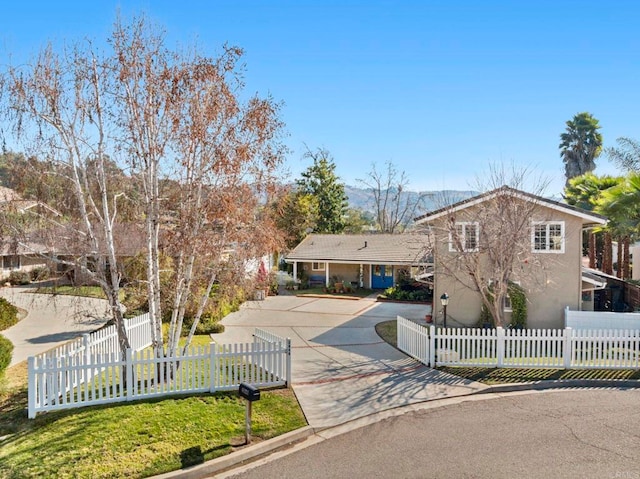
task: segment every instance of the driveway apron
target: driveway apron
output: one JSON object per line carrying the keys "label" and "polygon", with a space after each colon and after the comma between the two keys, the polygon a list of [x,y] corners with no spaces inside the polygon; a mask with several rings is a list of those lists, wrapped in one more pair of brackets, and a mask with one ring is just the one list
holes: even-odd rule
{"label": "driveway apron", "polygon": [[443,397],[467,394],[483,388],[481,384],[465,380],[427,368],[386,343],[375,333],[375,324],[401,316],[411,319],[424,318],[427,306],[419,305],[375,302],[371,299],[352,300],[287,296],[276,296],[263,301],[251,301],[244,304],[241,310],[224,318],[225,332],[213,337],[217,343],[250,342],[255,328],[261,328],[292,340],[292,381],[294,390],[310,425],[316,428],[330,427],[380,411],[409,404]]}

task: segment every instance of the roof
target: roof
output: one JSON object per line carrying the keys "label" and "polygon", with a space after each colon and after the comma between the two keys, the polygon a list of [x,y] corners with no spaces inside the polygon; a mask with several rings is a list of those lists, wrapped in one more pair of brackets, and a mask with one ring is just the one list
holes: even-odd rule
{"label": "roof", "polygon": [[46,246],[35,242],[3,242],[0,246],[0,256],[27,255],[34,255],[45,254],[51,251]]}
{"label": "roof", "polygon": [[429,238],[426,234],[374,234],[346,235],[324,234],[310,234],[286,256],[286,261],[318,261],[340,263],[399,264],[405,265],[412,264],[425,264],[431,249]]}
{"label": "roof", "polygon": [[456,203],[415,218],[416,224],[425,223],[432,221],[448,214],[468,208],[501,195],[509,195],[523,200],[537,203],[548,208],[581,218],[584,225],[603,225],[607,223],[607,218],[601,215],[573,206],[553,200],[541,197],[530,193],[515,189],[505,185],[501,187]]}
{"label": "roof", "polygon": [[618,279],[610,275],[605,274],[597,270],[590,269],[583,266],[581,274],[582,281],[593,285],[595,289],[600,289],[605,288],[607,284],[606,277]]}

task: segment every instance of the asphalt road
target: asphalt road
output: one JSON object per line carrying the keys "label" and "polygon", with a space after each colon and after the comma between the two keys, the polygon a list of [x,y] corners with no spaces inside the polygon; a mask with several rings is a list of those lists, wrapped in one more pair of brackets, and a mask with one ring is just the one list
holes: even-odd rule
{"label": "asphalt road", "polygon": [[438,408],[424,409],[389,418],[306,447],[302,445],[294,447],[291,452],[277,459],[262,460],[259,466],[249,465],[241,472],[224,476],[244,479],[325,478],[596,478],[640,479],[640,390],[573,390],[533,393],[512,393],[491,399],[459,403]]}

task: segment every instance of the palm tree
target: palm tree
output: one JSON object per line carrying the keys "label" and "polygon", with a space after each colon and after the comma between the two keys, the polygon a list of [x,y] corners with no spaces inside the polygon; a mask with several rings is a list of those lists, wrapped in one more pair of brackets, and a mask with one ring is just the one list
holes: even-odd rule
{"label": "palm tree", "polygon": [[594,170],[595,168],[595,160],[600,154],[602,150],[602,135],[597,131],[601,128],[597,119],[587,112],[575,114],[572,120],[566,122],[567,128],[566,132],[560,135],[561,141],[559,147],[561,151],[561,156],[565,165],[566,185],[570,179]]}
{"label": "palm tree", "polygon": [[616,141],[619,146],[607,148],[605,151],[610,160],[626,171],[640,171],[640,142],[631,138],[625,137],[619,137]]}
{"label": "palm tree", "polygon": [[640,223],[640,172],[632,172],[619,184],[603,191],[595,210],[609,217],[608,229],[618,239],[619,247],[619,255],[618,276],[624,279],[628,279],[630,275],[629,260],[629,243],[638,235]]}
{"label": "palm tree", "polygon": [[[567,204],[581,208],[589,211],[593,211],[597,209],[603,192],[621,183],[623,179],[620,177],[602,176],[598,176],[592,173],[588,173],[572,178],[565,187],[563,196]],[[601,264],[603,271],[612,269],[611,262],[611,242],[608,229],[598,231],[603,237],[602,242],[604,245],[601,255],[602,259]],[[589,268],[596,268],[596,230],[588,230],[588,244]]]}

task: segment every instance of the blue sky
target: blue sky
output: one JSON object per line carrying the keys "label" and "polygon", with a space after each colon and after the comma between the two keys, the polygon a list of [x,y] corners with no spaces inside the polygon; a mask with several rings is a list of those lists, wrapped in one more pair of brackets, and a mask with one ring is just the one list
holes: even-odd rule
{"label": "blue sky", "polygon": [[[605,146],[613,146],[620,135],[640,139],[640,38],[637,34],[640,2],[628,1],[595,2],[587,1],[330,1],[322,2],[290,1],[84,1],[11,2],[3,7],[4,26],[0,32],[0,62],[25,63],[49,39],[61,41],[87,37],[103,40],[109,33],[118,8],[126,17],[143,11],[167,30],[170,44],[197,41],[204,51],[215,54],[225,42],[245,48],[246,89],[284,101],[283,116],[289,135],[287,142],[292,151],[287,162],[293,178],[310,164],[301,158],[306,146],[328,148],[336,160],[338,173],[349,185],[364,177],[371,164],[391,161],[411,176],[410,189],[468,189],[492,162],[524,165],[551,179],[547,194],[560,194],[565,180],[557,143],[566,121],[578,112],[589,111],[600,120]],[[615,173],[615,169],[605,157],[599,158],[596,173]]]}

